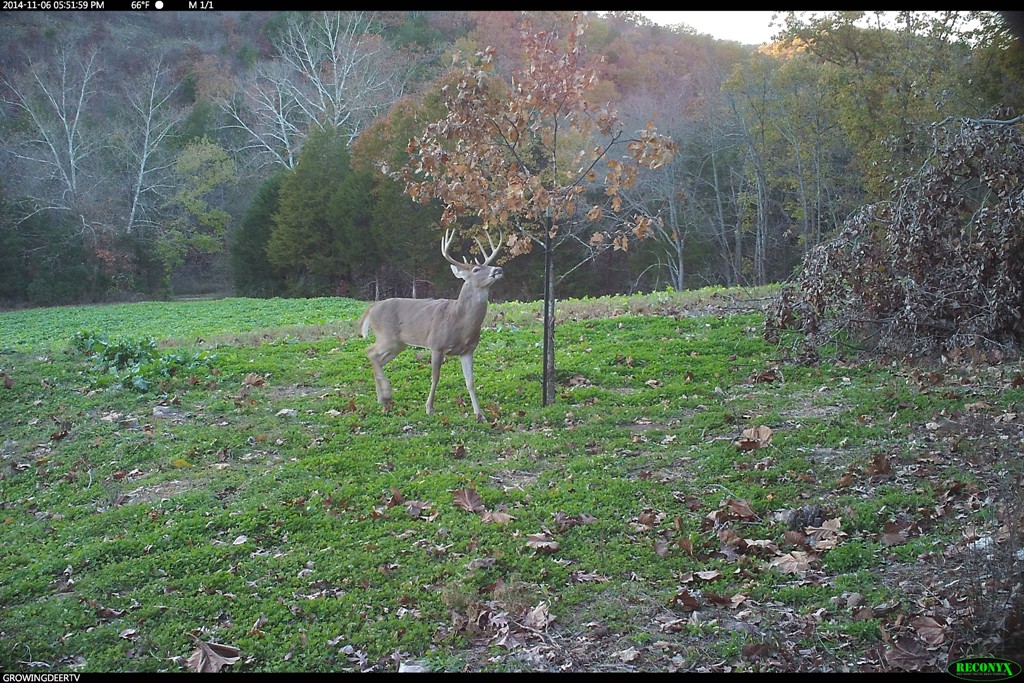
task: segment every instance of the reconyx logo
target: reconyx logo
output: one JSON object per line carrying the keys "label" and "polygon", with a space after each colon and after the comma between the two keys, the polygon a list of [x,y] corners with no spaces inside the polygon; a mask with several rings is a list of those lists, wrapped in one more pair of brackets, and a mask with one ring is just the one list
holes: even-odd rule
{"label": "reconyx logo", "polygon": [[1008,680],[1020,674],[1022,669],[1021,664],[1010,660],[995,658],[972,658],[953,662],[948,665],[947,672],[956,678],[967,681],[982,681],[991,682]]}

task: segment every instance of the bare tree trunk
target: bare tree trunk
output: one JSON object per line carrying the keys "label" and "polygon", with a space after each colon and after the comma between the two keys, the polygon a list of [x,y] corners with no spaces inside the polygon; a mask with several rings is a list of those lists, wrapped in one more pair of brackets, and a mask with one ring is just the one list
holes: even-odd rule
{"label": "bare tree trunk", "polygon": [[742,215],[738,213],[735,219],[735,223],[733,227],[733,240],[732,259],[733,285],[738,285],[742,284],[742,274],[743,236],[743,220]]}
{"label": "bare tree trunk", "polygon": [[[715,232],[716,240],[719,244],[724,267],[727,272],[727,285],[739,285],[742,269],[742,233],[741,220],[738,215],[735,219],[736,225],[730,230],[725,213],[725,190],[722,186],[722,179],[718,168],[717,151],[712,151],[710,157],[712,173],[712,188],[715,205],[715,210],[714,214],[716,227]],[[738,192],[733,191],[732,195],[734,203]],[[730,232],[734,242],[730,247]]]}
{"label": "bare tree trunk", "polygon": [[127,136],[124,145],[125,152],[134,162],[134,176],[131,182],[130,203],[124,231],[130,235],[142,236],[147,228],[154,229],[162,223],[159,206],[166,201],[165,197],[170,191],[168,177],[174,161],[160,158],[160,149],[184,114],[171,108],[170,102],[177,85],[164,83],[169,71],[158,58],[148,75],[148,82],[140,81],[138,88],[131,88],[126,99],[137,117],[136,137]]}
{"label": "bare tree trunk", "polygon": [[757,169],[757,195],[755,245],[755,263],[756,285],[762,285],[766,283],[766,268],[768,233],[768,188],[762,165],[758,158]]}
{"label": "bare tree trunk", "polygon": [[683,236],[683,228],[676,223],[677,226],[675,232],[676,237],[674,246],[675,246],[674,256],[676,257],[674,272],[674,288],[678,291],[683,291],[685,288],[685,240]]}
{"label": "bare tree trunk", "polygon": [[544,243],[544,320],[543,353],[542,406],[551,405],[555,399],[555,303],[553,269],[552,218],[548,214]]}

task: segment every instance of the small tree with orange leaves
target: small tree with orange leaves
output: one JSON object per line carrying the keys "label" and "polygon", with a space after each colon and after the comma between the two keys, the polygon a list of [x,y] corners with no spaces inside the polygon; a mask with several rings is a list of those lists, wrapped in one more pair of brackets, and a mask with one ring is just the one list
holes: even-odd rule
{"label": "small tree with orange leaves", "polygon": [[[443,205],[442,227],[449,228],[466,218],[470,233],[496,229],[506,235],[507,254],[511,257],[532,251],[535,244],[543,249],[545,263],[544,294],[544,348],[542,400],[544,406],[554,401],[554,284],[552,260],[553,250],[583,221],[594,226],[601,220],[606,227],[594,230],[587,241],[596,252],[606,249],[626,250],[631,239],[648,236],[655,217],[637,214],[619,220],[611,229],[602,220],[606,212],[622,215],[621,191],[633,185],[641,168],[657,169],[671,159],[676,147],[670,138],[658,134],[652,124],[629,136],[609,106],[597,106],[588,99],[597,82],[597,71],[585,58],[582,38],[585,28],[576,15],[564,40],[555,32],[532,32],[527,24],[522,32],[523,64],[507,82],[495,73],[495,51],[489,48],[453,68],[442,81],[441,94],[447,116],[427,125],[423,134],[408,143],[409,161],[393,175],[405,181],[407,195],[424,203],[437,199]],[[607,202],[603,206],[581,207],[584,192],[600,183]]]}

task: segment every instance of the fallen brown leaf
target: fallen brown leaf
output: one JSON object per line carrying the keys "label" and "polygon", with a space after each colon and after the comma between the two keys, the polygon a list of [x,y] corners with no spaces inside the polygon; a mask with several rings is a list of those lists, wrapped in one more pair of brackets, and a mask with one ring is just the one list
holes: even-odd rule
{"label": "fallen brown leaf", "polygon": [[527,535],[527,546],[533,548],[542,553],[551,554],[556,552],[559,548],[559,544],[544,533],[536,533]]}
{"label": "fallen brown leaf", "polygon": [[269,621],[265,615],[261,615],[252,626],[248,632],[248,636],[263,636],[266,634],[262,631],[262,627]]}
{"label": "fallen brown leaf", "polygon": [[808,553],[800,551],[793,551],[776,558],[767,564],[770,567],[775,567],[785,573],[801,573],[810,569],[813,556]]}
{"label": "fallen brown leaf", "polygon": [[891,473],[891,460],[883,453],[878,453],[873,459],[866,469],[867,473],[873,477],[877,476],[879,477],[887,475]]}
{"label": "fallen brown leaf", "polygon": [[804,534],[798,531],[788,530],[783,533],[784,541],[792,545],[803,547],[808,546],[808,539]]}
{"label": "fallen brown leaf", "polygon": [[762,449],[770,445],[772,438],[772,430],[766,426],[762,425],[755,428],[746,429],[742,433],[740,439],[733,443],[742,451]]}
{"label": "fallen brown leaf", "polygon": [[907,541],[907,535],[909,524],[902,524],[895,522],[888,522],[884,525],[883,532],[880,536],[880,540],[883,544],[888,546],[901,545]]}
{"label": "fallen brown leaf", "polygon": [[836,519],[827,520],[817,527],[813,526],[809,526],[805,528],[808,543],[818,552],[830,549],[839,544],[843,539],[847,537],[847,533],[840,531],[841,523],[841,518],[834,518]]}
{"label": "fallen brown leaf", "polygon": [[456,506],[467,511],[474,512],[480,512],[486,509],[481,497],[475,489],[463,488],[453,492],[453,501]]}
{"label": "fallen brown leaf", "polygon": [[481,520],[485,523],[492,523],[500,525],[508,524],[515,517],[508,513],[499,511],[484,511],[481,515]]}
{"label": "fallen brown leaf", "polygon": [[51,416],[52,421],[57,425],[57,429],[51,433],[50,438],[51,441],[57,441],[67,437],[73,424],[69,421],[64,420],[56,416]]}
{"label": "fallen brown leaf", "polygon": [[438,514],[436,512],[432,516],[425,513],[432,508],[431,502],[416,500],[415,501],[406,501],[406,510],[409,515],[414,518],[421,518],[428,521]]}
{"label": "fallen brown leaf", "polygon": [[669,604],[677,607],[686,611],[694,611],[699,610],[702,605],[701,601],[688,589],[682,588],[670,599]]}
{"label": "fallen brown leaf", "polygon": [[527,627],[539,631],[543,631],[551,622],[555,621],[555,617],[550,615],[548,607],[545,602],[540,602],[537,606],[531,609],[526,615],[523,623]]}
{"label": "fallen brown leaf", "polygon": [[733,515],[742,519],[752,519],[756,518],[756,514],[750,506],[749,501],[730,499],[726,501],[726,505]]}
{"label": "fallen brown leaf", "polygon": [[884,650],[883,657],[889,666],[907,671],[917,671],[929,669],[932,659],[920,644],[908,637],[901,636],[895,639],[890,639]]}
{"label": "fallen brown leaf", "polygon": [[768,657],[771,653],[771,646],[765,643],[750,643],[743,646],[741,651],[744,658],[752,662],[756,662]]}
{"label": "fallen brown leaf", "polygon": [[712,606],[721,607],[732,607],[732,597],[715,593],[705,592],[704,595],[705,601]]}
{"label": "fallen brown leaf", "polygon": [[212,642],[197,641],[198,647],[186,662],[187,668],[193,673],[217,673],[224,667],[233,664],[239,659],[240,653],[239,648]]}
{"label": "fallen brown leaf", "polygon": [[944,626],[931,617],[921,616],[912,621],[911,623],[923,641],[929,645],[933,646],[937,646],[943,643],[946,639],[946,635]]}
{"label": "fallen brown leaf", "polygon": [[751,381],[754,383],[768,383],[776,381],[781,376],[776,368],[770,368],[752,376]]}
{"label": "fallen brown leaf", "polygon": [[873,609],[869,607],[863,607],[855,610],[853,614],[853,621],[863,621],[873,619],[876,617]]}

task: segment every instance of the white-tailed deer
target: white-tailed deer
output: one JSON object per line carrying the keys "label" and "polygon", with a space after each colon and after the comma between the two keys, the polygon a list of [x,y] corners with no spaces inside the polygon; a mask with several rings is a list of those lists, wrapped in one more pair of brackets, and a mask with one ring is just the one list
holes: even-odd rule
{"label": "white-tailed deer", "polygon": [[[500,250],[501,240],[496,245],[487,234],[490,252],[482,263],[470,263],[457,261],[447,254],[455,233],[447,231],[441,243],[441,253],[451,264],[452,272],[464,282],[458,299],[430,299],[392,298],[370,305],[360,320],[359,327],[365,339],[371,329],[376,341],[365,351],[372,365],[378,401],[386,407],[391,404],[392,388],[382,368],[409,345],[431,350],[431,387],[426,403],[426,414],[434,413],[433,403],[441,367],[447,356],[459,356],[474,413],[479,421],[484,419],[475,394],[473,375],[473,355],[479,342],[481,327],[486,314],[490,287],[503,276],[502,268],[491,265]],[[484,247],[477,241],[482,254]]]}

